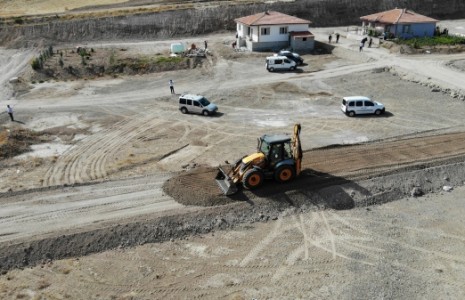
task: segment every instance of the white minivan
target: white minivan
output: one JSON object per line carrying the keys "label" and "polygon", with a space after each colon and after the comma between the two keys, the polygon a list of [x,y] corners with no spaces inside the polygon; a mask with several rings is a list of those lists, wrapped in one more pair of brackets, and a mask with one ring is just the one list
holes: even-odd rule
{"label": "white minivan", "polygon": [[343,97],[341,106],[341,110],[347,115],[351,117],[360,114],[371,114],[380,115],[385,112],[385,108],[383,104],[379,102],[373,101],[369,98],[364,96],[351,96],[347,97]]}
{"label": "white minivan", "polygon": [[179,97],[179,107],[180,111],[184,114],[189,113],[194,113],[201,114],[206,116],[214,114],[217,112],[218,108],[215,104],[209,102],[204,96],[198,95],[189,94],[185,94]]}
{"label": "white minivan", "polygon": [[266,58],[266,69],[271,72],[278,70],[290,70],[292,71],[296,69],[296,62],[291,60],[288,58],[284,56],[271,56]]}

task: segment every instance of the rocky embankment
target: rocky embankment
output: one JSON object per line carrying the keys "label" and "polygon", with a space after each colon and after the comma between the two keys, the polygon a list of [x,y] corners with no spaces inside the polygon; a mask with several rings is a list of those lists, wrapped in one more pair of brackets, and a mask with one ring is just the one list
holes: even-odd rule
{"label": "rocky embankment", "polygon": [[414,0],[400,2],[392,0],[375,1],[365,0],[297,0],[291,3],[287,2],[264,3],[258,1],[252,4],[240,5],[209,5],[202,3],[191,9],[172,10],[154,13],[147,13],[119,16],[85,17],[85,14],[78,18],[71,18],[67,15],[58,15],[38,17],[31,19],[21,17],[21,22],[10,20],[2,20],[0,27],[0,40],[2,46],[17,47],[26,47],[54,43],[105,40],[140,39],[158,39],[205,34],[221,30],[235,30],[234,18],[268,10],[275,10],[312,21],[312,26],[322,27],[327,26],[342,26],[350,24],[358,24],[360,16],[401,6],[438,19],[463,17],[465,10],[465,2],[450,0],[432,0],[427,2]]}

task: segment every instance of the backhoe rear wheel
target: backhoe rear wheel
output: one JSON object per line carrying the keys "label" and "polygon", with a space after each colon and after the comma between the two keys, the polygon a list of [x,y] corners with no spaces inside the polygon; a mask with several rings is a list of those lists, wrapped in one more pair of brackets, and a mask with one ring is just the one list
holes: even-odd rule
{"label": "backhoe rear wheel", "polygon": [[275,180],[282,183],[288,182],[292,180],[295,176],[295,171],[293,167],[291,166],[285,165],[278,168],[275,173]]}
{"label": "backhoe rear wheel", "polygon": [[244,187],[248,189],[254,189],[258,187],[263,184],[264,178],[264,174],[260,171],[258,170],[252,169],[250,170],[249,170],[244,174],[242,182]]}

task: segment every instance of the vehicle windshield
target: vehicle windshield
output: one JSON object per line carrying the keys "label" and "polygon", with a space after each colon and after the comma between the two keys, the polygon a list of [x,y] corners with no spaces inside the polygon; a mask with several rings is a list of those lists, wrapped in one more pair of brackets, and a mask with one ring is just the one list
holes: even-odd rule
{"label": "vehicle windshield", "polygon": [[260,142],[260,147],[259,151],[265,154],[265,155],[267,158],[270,150],[270,146],[269,144],[262,140]]}
{"label": "vehicle windshield", "polygon": [[210,103],[206,98],[202,98],[198,101],[202,104],[201,105],[205,107],[209,105]]}

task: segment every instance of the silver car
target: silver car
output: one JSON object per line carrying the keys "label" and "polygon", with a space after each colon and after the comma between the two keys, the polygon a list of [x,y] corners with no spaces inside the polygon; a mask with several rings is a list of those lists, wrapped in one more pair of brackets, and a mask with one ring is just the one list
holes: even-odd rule
{"label": "silver car", "polygon": [[198,95],[186,94],[179,97],[179,107],[180,111],[184,114],[191,113],[201,114],[206,116],[214,114],[218,111],[218,107],[214,104],[209,102],[204,96]]}

